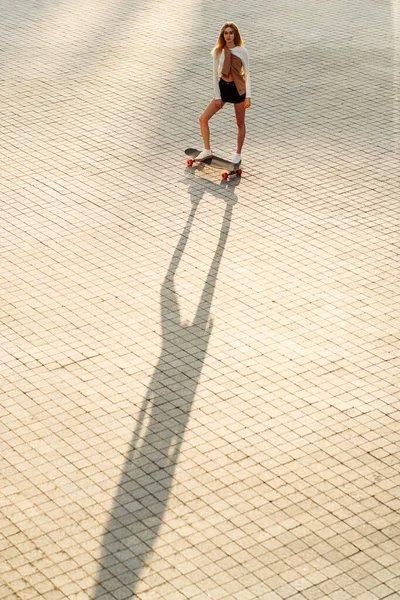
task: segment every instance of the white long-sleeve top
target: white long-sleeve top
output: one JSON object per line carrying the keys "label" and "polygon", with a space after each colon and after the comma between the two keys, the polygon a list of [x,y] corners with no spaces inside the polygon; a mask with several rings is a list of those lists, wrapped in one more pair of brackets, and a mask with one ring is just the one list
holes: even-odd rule
{"label": "white long-sleeve top", "polygon": [[[249,66],[249,59],[247,49],[243,46],[236,46],[231,49],[231,53],[239,57],[242,62],[246,88],[246,98],[251,98],[251,90]],[[219,81],[224,62],[225,54],[223,49],[218,57],[214,52],[213,67],[213,84],[215,99],[221,99],[221,96],[219,86]]]}

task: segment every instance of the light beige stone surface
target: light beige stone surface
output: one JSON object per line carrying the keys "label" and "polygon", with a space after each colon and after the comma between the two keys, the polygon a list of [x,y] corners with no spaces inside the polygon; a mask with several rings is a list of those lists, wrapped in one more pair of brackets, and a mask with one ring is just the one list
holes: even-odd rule
{"label": "light beige stone surface", "polygon": [[[0,0],[0,115],[1,276],[1,377],[0,600],[400,600],[400,475],[399,398],[400,0],[263,1],[143,0]],[[183,148],[200,144],[198,117],[212,95],[210,51],[222,23],[229,18],[239,23],[250,55],[253,93],[241,180],[222,183],[218,171],[186,168]],[[213,150],[227,156],[235,150],[236,127],[232,107],[226,107],[212,121]]]}

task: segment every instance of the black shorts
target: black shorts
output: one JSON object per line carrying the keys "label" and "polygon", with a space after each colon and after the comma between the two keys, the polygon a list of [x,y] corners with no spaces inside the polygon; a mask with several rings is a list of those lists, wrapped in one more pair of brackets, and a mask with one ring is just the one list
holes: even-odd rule
{"label": "black shorts", "polygon": [[234,103],[234,104],[243,102],[246,98],[246,94],[240,95],[239,94],[234,81],[228,82],[221,78],[219,81],[219,85],[221,96],[222,102]]}

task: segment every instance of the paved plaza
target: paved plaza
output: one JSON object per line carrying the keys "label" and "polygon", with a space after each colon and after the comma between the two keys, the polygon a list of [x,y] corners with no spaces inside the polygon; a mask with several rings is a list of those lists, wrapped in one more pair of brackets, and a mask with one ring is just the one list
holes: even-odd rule
{"label": "paved plaza", "polygon": [[[0,407],[0,600],[400,600],[400,264],[399,241],[400,189],[400,0],[184,0],[0,0],[0,196],[1,204]],[[183,148],[201,145],[197,119],[213,95],[210,51],[225,20],[238,22],[250,57],[253,106],[248,110],[242,179],[223,183],[217,170],[186,167]],[[229,157],[235,150],[236,125],[232,106],[226,106],[211,122],[213,150]]]}

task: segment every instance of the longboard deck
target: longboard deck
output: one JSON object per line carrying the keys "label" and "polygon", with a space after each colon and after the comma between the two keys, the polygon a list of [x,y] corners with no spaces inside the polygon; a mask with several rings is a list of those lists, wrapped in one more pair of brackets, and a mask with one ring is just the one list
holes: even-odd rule
{"label": "longboard deck", "polygon": [[[196,164],[203,164],[220,169],[226,169],[229,171],[235,171],[239,169],[241,163],[233,163],[225,159],[214,155],[214,156],[203,161],[200,161]],[[195,160],[200,153],[200,151],[196,149],[192,148],[187,148],[184,153],[189,156]]]}

